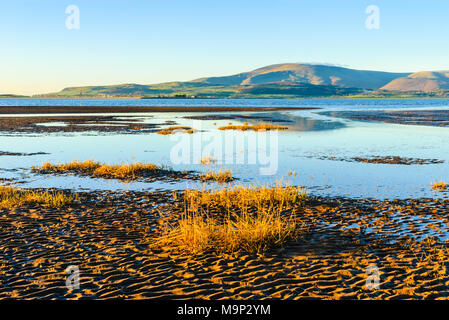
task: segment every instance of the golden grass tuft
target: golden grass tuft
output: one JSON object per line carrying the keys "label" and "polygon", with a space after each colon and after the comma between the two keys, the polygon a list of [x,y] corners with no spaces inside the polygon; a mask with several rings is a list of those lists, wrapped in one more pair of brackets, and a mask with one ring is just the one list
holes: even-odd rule
{"label": "golden grass tuft", "polygon": [[135,164],[113,165],[103,165],[97,168],[93,173],[94,176],[105,176],[124,179],[127,178],[135,178],[139,174],[145,172],[153,172],[159,170],[160,168],[154,164],[149,164],[133,163]]}
{"label": "golden grass tuft", "polygon": [[49,162],[44,163],[41,167],[32,167],[32,171],[42,173],[80,173],[98,177],[109,177],[121,179],[133,179],[139,174],[149,172],[153,172],[158,170],[162,170],[162,168],[154,164],[146,164],[138,163],[119,165],[110,165],[102,164],[91,160],[87,160],[83,162],[75,161],[63,164],[52,164]]}
{"label": "golden grass tuft", "polygon": [[303,204],[307,198],[307,193],[301,188],[278,182],[273,186],[265,186],[261,187],[253,186],[243,186],[239,185],[231,187],[208,191],[187,189],[184,193],[184,198],[188,206],[190,211],[198,211],[201,206],[219,206],[229,208],[233,207],[245,211],[252,207],[257,208],[273,207],[280,208],[290,208],[295,205]]}
{"label": "golden grass tuft", "polygon": [[[278,183],[273,187],[251,187],[237,186],[216,191],[188,190],[184,192],[185,211],[178,223],[167,231],[154,242],[153,246],[170,250],[175,250],[195,254],[211,251],[219,253],[232,253],[242,251],[250,253],[261,253],[273,247],[279,247],[289,241],[296,240],[299,234],[300,225],[291,209],[295,206],[302,205],[307,198],[306,194],[302,189]],[[214,215],[211,210],[213,208],[221,208],[221,212]]]}
{"label": "golden grass tuft", "polygon": [[297,177],[296,176],[296,171],[294,170],[290,171],[286,174],[289,176]]}
{"label": "golden grass tuft", "polygon": [[249,130],[258,131],[265,130],[263,131],[276,130],[286,130],[289,128],[285,126],[276,125],[269,123],[259,123],[254,125],[250,125],[246,122],[242,125],[232,125],[224,126],[217,128],[220,130],[234,130],[245,131]]}
{"label": "golden grass tuft", "polygon": [[10,209],[18,207],[29,204],[38,204],[47,207],[61,207],[72,203],[78,200],[78,195],[67,195],[62,192],[58,191],[39,191],[27,190],[11,187],[4,186],[0,186],[0,208]]}
{"label": "golden grass tuft", "polygon": [[225,169],[226,170],[221,170],[217,172],[215,171],[209,171],[209,172],[202,175],[201,178],[202,181],[215,181],[220,183],[224,183],[233,181],[234,180],[232,176],[232,171]]}
{"label": "golden grass tuft", "polygon": [[214,162],[213,158],[209,156],[204,156],[206,157],[203,157],[200,159],[200,163],[204,165],[209,165],[213,162]]}
{"label": "golden grass tuft", "polygon": [[440,191],[444,191],[448,189],[448,185],[447,183],[443,181],[439,181],[439,182],[436,181],[431,183],[431,187],[433,190]]}
{"label": "golden grass tuft", "polygon": [[61,164],[53,164],[48,161],[44,163],[41,167],[32,167],[32,171],[66,172],[78,170],[83,171],[92,171],[100,167],[102,165],[99,163],[91,160],[87,160],[83,162],[77,161],[76,160],[69,163]]}
{"label": "golden grass tuft", "polygon": [[297,225],[294,219],[289,220],[283,219],[278,215],[272,213],[254,216],[250,215],[241,215],[237,216],[233,219],[227,219],[223,222],[211,217],[206,217],[198,215],[187,215],[180,221],[178,226],[173,229],[163,239],[164,246],[176,246],[178,250],[191,252],[195,254],[213,250],[219,253],[232,253],[240,251],[244,251],[250,253],[261,253],[274,246],[282,246],[284,243],[297,237]]}
{"label": "golden grass tuft", "polygon": [[179,132],[182,132],[191,134],[195,132],[195,130],[188,126],[170,126],[172,127],[165,128],[158,131],[156,132],[159,134],[163,135],[167,135]]}

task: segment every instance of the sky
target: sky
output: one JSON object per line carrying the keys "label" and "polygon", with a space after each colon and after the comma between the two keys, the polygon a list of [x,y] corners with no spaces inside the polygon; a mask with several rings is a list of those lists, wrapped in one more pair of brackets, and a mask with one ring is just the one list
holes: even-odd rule
{"label": "sky", "polygon": [[[33,94],[55,92],[69,86],[103,85],[127,83],[149,84],[172,81],[186,81],[202,77],[230,75],[277,63],[319,63],[336,65],[358,69],[403,72],[438,70],[449,70],[449,1],[443,0],[182,0],[0,0],[0,93]],[[373,14],[365,12],[370,4],[379,7],[379,29],[367,29],[366,20]],[[79,8],[79,29],[67,29],[66,19],[73,24],[73,15],[65,11],[70,4]]]}

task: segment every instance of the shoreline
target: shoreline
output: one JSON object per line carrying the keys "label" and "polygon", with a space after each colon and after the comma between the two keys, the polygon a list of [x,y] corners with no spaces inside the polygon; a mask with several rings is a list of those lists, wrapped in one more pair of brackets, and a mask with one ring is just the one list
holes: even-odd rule
{"label": "shoreline", "polygon": [[71,97],[54,97],[56,96],[46,97],[20,96],[16,97],[4,97],[0,96],[1,99],[44,100],[194,100],[266,100],[316,100],[339,99],[346,100],[344,99],[376,100],[385,100],[389,99],[394,100],[402,100],[415,99],[428,100],[449,99],[449,96],[390,96],[392,97],[382,96],[377,97],[375,96],[321,96],[299,97],[212,97],[190,98],[185,98],[165,97],[161,98],[157,97],[147,98],[143,96],[129,96],[105,97],[97,96],[87,97],[83,96]]}
{"label": "shoreline", "polygon": [[154,113],[177,112],[189,112],[193,113],[206,112],[227,112],[266,111],[283,111],[314,110],[321,109],[316,107],[211,107],[207,106],[203,107],[177,107],[173,106],[167,107],[158,107],[154,106],[150,107],[122,106],[0,106],[0,114],[51,114],[102,113]]}

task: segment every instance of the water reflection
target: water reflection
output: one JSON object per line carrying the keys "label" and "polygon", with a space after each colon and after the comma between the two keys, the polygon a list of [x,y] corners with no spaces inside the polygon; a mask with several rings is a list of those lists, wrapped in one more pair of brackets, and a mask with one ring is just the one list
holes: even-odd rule
{"label": "water reflection", "polygon": [[[224,138],[218,126],[234,123],[269,121],[286,124],[291,130],[279,132],[278,138],[279,164],[277,173],[272,176],[260,176],[258,165],[216,164],[208,166],[198,164],[172,165],[169,153],[176,142],[169,136],[164,136],[153,133],[142,133],[98,132],[62,134],[57,133],[10,135],[0,135],[0,151],[26,153],[48,152],[28,157],[8,155],[0,156],[0,178],[15,179],[26,187],[54,187],[72,189],[115,189],[128,190],[181,189],[187,187],[201,187],[201,183],[180,181],[175,183],[160,182],[156,183],[125,183],[117,181],[66,176],[42,176],[29,173],[32,166],[48,161],[59,163],[68,161],[92,159],[111,164],[133,162],[146,162],[170,165],[176,170],[194,170],[203,172],[224,167],[230,168],[240,184],[268,184],[282,178],[295,184],[306,186],[315,195],[379,198],[447,197],[446,193],[434,193],[430,188],[430,182],[438,179],[449,181],[449,171],[447,165],[449,158],[449,129],[436,127],[406,126],[376,122],[359,122],[337,119],[310,111],[257,112],[219,113],[226,117],[219,120],[193,120],[185,117],[197,115],[199,113],[173,113],[120,115],[124,121],[164,125],[174,124],[193,126],[200,125],[202,130]],[[398,165],[319,160],[333,155],[338,158],[365,157],[376,155],[439,159],[447,162],[442,164],[402,166]],[[193,139],[202,133],[198,132],[187,137]],[[396,107],[401,101],[395,100],[391,108]],[[294,170],[297,176],[287,175]],[[424,103],[419,100],[414,106]],[[114,118],[106,121],[118,121]],[[339,100],[336,105],[342,105]]]}
{"label": "water reflection", "polygon": [[315,115],[309,112],[309,116],[303,115],[307,112],[302,111],[297,112],[267,112],[231,114],[220,113],[215,114],[215,113],[204,115],[183,116],[185,119],[198,120],[213,121],[222,120],[237,121],[241,123],[247,122],[248,124],[253,125],[261,122],[287,125],[290,131],[310,131],[333,130],[346,127],[345,123],[339,120],[331,119],[320,119]]}

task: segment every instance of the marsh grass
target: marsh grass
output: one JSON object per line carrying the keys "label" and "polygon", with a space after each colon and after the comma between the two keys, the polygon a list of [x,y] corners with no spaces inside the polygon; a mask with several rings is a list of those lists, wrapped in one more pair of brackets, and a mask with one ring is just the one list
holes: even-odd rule
{"label": "marsh grass", "polygon": [[170,126],[172,127],[165,128],[158,131],[156,132],[159,134],[163,135],[167,135],[179,132],[187,133],[191,134],[195,132],[195,130],[190,127],[186,126]]}
{"label": "marsh grass", "polygon": [[307,198],[307,193],[301,188],[289,185],[282,182],[278,182],[272,186],[243,186],[239,185],[227,188],[223,188],[219,190],[196,190],[186,189],[184,193],[184,199],[190,211],[198,212],[200,206],[211,206],[231,208],[235,208],[246,211],[250,208],[262,208],[267,207],[284,208],[289,209],[296,205],[304,203]]}
{"label": "marsh grass", "polygon": [[446,191],[448,188],[448,184],[446,182],[442,181],[436,181],[431,183],[431,188],[436,191]]}
{"label": "marsh grass", "polygon": [[209,165],[214,162],[213,158],[209,156],[204,156],[206,157],[202,157],[200,160],[200,163],[204,165]]}
{"label": "marsh grass", "polygon": [[153,243],[155,247],[195,254],[211,251],[218,253],[233,253],[241,251],[249,253],[261,253],[273,247],[279,247],[290,241],[297,239],[301,225],[294,214],[292,208],[303,205],[308,196],[302,189],[280,183],[272,187],[252,187],[236,186],[215,191],[195,190],[185,190],[184,195],[185,210],[177,224],[169,228]]}
{"label": "marsh grass", "polygon": [[244,125],[232,125],[232,123],[231,122],[228,126],[224,126],[217,128],[220,130],[234,130],[245,131],[249,130],[258,131],[265,130],[263,131],[276,130],[286,130],[289,128],[285,126],[276,125],[269,123],[259,123],[254,125],[250,125],[246,122],[242,124]]}
{"label": "marsh grass", "polygon": [[201,176],[201,181],[214,181],[220,183],[225,183],[233,181],[234,179],[232,175],[232,171],[225,169],[218,171],[214,171],[212,170],[206,173]]}
{"label": "marsh grass", "polygon": [[79,200],[77,195],[67,195],[60,191],[40,191],[26,190],[13,187],[0,186],[0,208],[10,209],[18,207],[29,204],[38,204],[47,207],[61,207],[72,203]]}
{"label": "marsh grass", "polygon": [[75,173],[88,175],[96,177],[105,177],[123,179],[134,179],[139,175],[145,173],[154,173],[165,168],[152,164],[146,164],[138,163],[119,165],[108,165],[90,160],[83,161],[85,162],[74,161],[63,164],[52,164],[48,161],[39,167],[32,167],[32,171],[40,173],[57,173],[61,174],[68,173]]}

